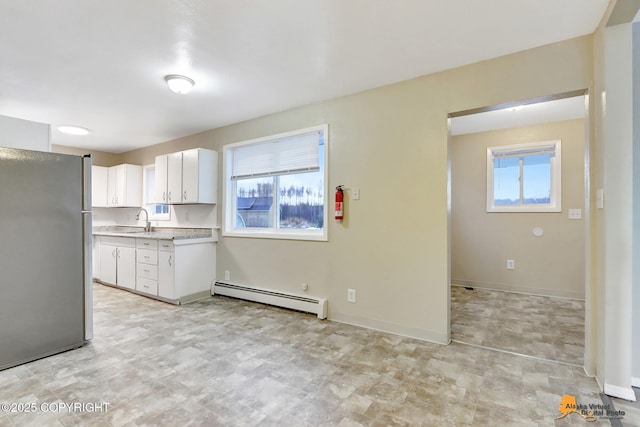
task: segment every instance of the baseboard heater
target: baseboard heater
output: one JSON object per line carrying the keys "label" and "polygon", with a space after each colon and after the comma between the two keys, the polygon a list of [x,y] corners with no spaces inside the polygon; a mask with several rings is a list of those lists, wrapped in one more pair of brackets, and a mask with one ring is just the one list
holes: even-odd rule
{"label": "baseboard heater", "polygon": [[212,289],[212,295],[222,295],[266,304],[315,314],[321,319],[326,319],[327,315],[327,300],[323,298],[310,297],[297,295],[283,292],[216,281]]}

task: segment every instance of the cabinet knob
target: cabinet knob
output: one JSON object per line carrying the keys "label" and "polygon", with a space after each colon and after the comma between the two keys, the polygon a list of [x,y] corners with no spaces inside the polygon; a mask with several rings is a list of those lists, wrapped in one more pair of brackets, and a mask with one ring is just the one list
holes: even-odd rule
{"label": "cabinet knob", "polygon": [[172,264],[172,256],[169,256],[168,261],[169,266],[173,265]]}
{"label": "cabinet knob", "polygon": [[166,201],[166,192],[163,192],[162,196],[162,200],[165,201]]}
{"label": "cabinet knob", "polygon": [[171,201],[172,197],[171,196],[171,191],[169,191],[168,194],[168,201]]}
{"label": "cabinet knob", "polygon": [[184,194],[184,199],[186,202],[187,198],[187,192],[185,189]]}

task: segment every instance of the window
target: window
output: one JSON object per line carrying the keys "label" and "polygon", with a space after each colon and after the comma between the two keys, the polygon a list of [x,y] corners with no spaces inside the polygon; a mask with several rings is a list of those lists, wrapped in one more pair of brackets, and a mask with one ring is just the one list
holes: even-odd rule
{"label": "window", "polygon": [[493,147],[487,148],[487,212],[561,212],[561,140],[514,145],[510,146]]}
{"label": "window", "polygon": [[327,216],[326,204],[327,187],[327,149],[328,125],[315,127],[224,146],[225,205],[223,234],[227,236],[235,236],[313,240],[327,240],[326,226]]}
{"label": "window", "polygon": [[155,204],[150,202],[154,200],[155,186],[155,165],[148,165],[143,168],[144,173],[143,178],[143,204],[149,215],[149,220],[170,220],[170,214],[169,205],[163,204]]}

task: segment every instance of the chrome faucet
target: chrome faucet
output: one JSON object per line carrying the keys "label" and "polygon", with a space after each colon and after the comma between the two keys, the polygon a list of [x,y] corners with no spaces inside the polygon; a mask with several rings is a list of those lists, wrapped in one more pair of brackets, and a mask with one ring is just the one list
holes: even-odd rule
{"label": "chrome faucet", "polygon": [[148,212],[145,208],[141,208],[136,217],[136,221],[140,219],[140,213],[144,212],[145,214],[145,224],[144,231],[146,232],[150,232],[151,230],[151,224],[148,218]]}

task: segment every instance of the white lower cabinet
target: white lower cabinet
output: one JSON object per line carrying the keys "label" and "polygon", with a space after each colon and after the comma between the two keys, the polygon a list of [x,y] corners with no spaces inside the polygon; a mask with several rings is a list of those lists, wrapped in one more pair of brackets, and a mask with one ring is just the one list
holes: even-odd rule
{"label": "white lower cabinet", "polygon": [[215,276],[215,242],[194,242],[187,240],[160,240],[158,248],[158,296],[175,303],[184,303],[210,295],[211,286]]}
{"label": "white lower cabinet", "polygon": [[176,304],[180,304],[209,296],[215,275],[215,242],[198,239],[163,240],[144,238],[133,238],[109,236],[101,236],[99,253],[100,261],[100,282],[130,289],[143,294]]}
{"label": "white lower cabinet", "polygon": [[158,296],[172,300],[176,300],[175,283],[174,277],[175,277],[173,244],[169,241],[161,241],[160,248],[158,254]]}
{"label": "white lower cabinet", "polygon": [[102,236],[100,243],[100,281],[110,284],[132,289],[136,289],[136,258],[135,239],[131,238]]}
{"label": "white lower cabinet", "polygon": [[137,262],[137,267],[136,290],[140,292],[146,293],[154,296],[158,296],[158,254],[157,249],[158,245],[158,241],[154,239],[144,239],[136,238]]}

